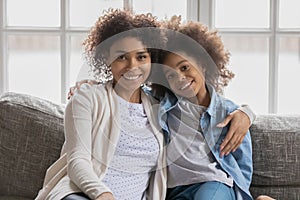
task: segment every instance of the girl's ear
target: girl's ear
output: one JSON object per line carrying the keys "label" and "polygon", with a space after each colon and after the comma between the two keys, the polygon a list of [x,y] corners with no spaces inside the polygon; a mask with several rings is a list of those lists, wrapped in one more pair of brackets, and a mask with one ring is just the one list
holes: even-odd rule
{"label": "girl's ear", "polygon": [[199,62],[197,64],[199,70],[204,76],[204,78],[207,70],[204,64],[203,64]]}
{"label": "girl's ear", "polygon": [[203,74],[205,78],[206,77],[206,73],[207,71],[205,67],[203,70]]}

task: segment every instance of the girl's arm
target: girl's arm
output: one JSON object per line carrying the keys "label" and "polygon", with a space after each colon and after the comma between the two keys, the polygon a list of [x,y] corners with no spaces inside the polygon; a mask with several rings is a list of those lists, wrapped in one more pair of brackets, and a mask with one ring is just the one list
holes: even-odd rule
{"label": "girl's arm", "polygon": [[98,84],[100,83],[94,80],[86,79],[84,80],[83,80],[76,82],[75,86],[72,86],[69,90],[67,99],[69,100],[73,96],[76,89],[78,90],[82,84],[87,83],[91,85]]}
{"label": "girl's arm", "polygon": [[228,124],[230,123],[230,127],[229,130],[220,147],[221,153],[220,151],[220,156],[228,155],[230,152],[234,152],[241,144],[246,134],[256,117],[254,113],[250,108],[250,107],[246,105],[242,105],[241,107],[228,115],[222,122],[218,124],[218,127],[224,127]]}
{"label": "girl's arm", "polygon": [[[235,111],[229,114],[218,126],[219,127],[224,127],[228,124],[230,123],[230,127],[226,137],[221,145],[220,150],[221,150],[220,155],[221,156],[227,155],[231,152],[236,150],[239,147],[243,140],[248,130],[255,119],[256,116],[249,106],[245,105],[243,105]],[[75,83],[77,84],[69,89],[68,98],[69,100],[73,95],[75,90],[79,90],[81,85],[85,83],[88,83],[89,85],[100,84],[97,82],[98,81],[85,79]]]}

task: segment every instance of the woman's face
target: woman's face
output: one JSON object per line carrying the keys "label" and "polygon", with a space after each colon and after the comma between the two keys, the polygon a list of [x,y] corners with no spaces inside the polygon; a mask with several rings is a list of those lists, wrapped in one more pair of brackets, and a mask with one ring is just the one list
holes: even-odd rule
{"label": "woman's face", "polygon": [[126,92],[131,92],[139,88],[149,76],[151,68],[151,57],[146,48],[141,41],[136,38],[132,37],[126,37],[113,43],[109,51],[109,57],[108,61],[110,62],[111,70],[113,75],[113,79],[115,86],[121,87]]}
{"label": "woman's face", "polygon": [[188,56],[183,53],[173,54],[175,53],[169,53],[166,57],[163,64],[166,65],[164,70],[166,78],[173,92],[180,96],[186,97],[187,98],[191,98],[197,96],[202,93],[204,95],[206,91],[205,84],[205,78],[201,70],[193,58]]}

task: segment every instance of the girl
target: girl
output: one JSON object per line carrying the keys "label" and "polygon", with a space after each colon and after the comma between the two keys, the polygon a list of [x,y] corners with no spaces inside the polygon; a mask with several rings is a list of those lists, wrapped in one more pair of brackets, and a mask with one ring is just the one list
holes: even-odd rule
{"label": "girl", "polygon": [[252,154],[250,133],[248,131],[242,143],[235,151],[223,156],[218,155],[222,141],[228,132],[229,126],[221,127],[217,127],[217,124],[227,115],[239,107],[231,101],[222,97],[220,94],[223,88],[234,75],[226,68],[229,57],[229,53],[225,51],[222,42],[215,32],[211,32],[205,27],[199,23],[191,22],[184,25],[180,25],[168,26],[173,29],[166,31],[168,41],[166,46],[166,50],[161,53],[161,63],[166,66],[163,70],[165,77],[170,88],[174,94],[168,93],[161,102],[160,110],[159,114],[161,126],[170,139],[167,149],[168,175],[168,200],[178,199],[217,200],[233,200],[237,199],[248,200],[252,199],[249,189],[252,175]]}

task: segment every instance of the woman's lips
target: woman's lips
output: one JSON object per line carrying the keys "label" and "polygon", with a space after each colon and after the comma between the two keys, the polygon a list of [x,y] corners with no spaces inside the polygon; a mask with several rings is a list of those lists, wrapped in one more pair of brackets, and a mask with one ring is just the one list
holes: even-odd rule
{"label": "woman's lips", "polygon": [[136,80],[140,78],[140,76],[141,78],[143,74],[136,74],[127,73],[123,74],[124,79],[129,80]]}

